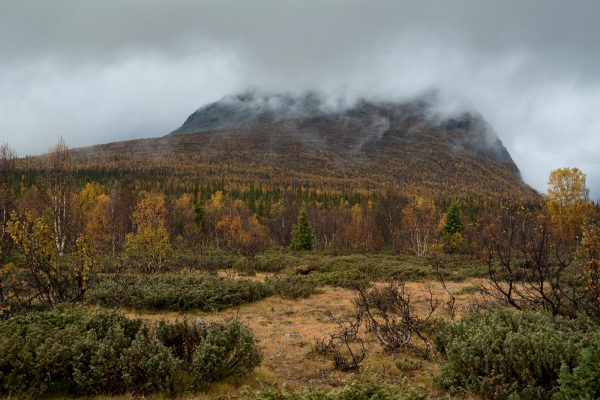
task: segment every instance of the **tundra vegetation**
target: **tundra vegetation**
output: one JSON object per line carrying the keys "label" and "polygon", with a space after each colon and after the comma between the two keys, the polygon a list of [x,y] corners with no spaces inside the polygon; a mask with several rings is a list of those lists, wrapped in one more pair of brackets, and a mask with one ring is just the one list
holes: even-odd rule
{"label": "tundra vegetation", "polygon": [[267,186],[224,179],[200,181],[143,174],[119,177],[81,168],[62,139],[37,166],[17,157],[9,145],[0,146],[0,393],[1,397],[158,395],[262,399],[421,399],[452,398],[511,399],[599,399],[600,319],[600,208],[589,200],[584,173],[576,168],[561,168],[551,172],[547,194],[518,198],[511,196],[453,198],[443,193],[415,193],[415,188],[344,192],[317,187]]}

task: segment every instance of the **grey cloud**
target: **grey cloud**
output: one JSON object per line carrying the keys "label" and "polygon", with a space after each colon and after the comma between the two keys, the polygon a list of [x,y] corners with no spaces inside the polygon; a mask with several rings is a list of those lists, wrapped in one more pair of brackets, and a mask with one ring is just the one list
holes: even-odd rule
{"label": "grey cloud", "polygon": [[87,1],[74,0],[0,1],[0,139],[10,140],[21,154],[43,152],[62,133],[73,146],[130,138],[161,135],[179,126],[188,114],[205,103],[249,87],[275,91],[298,91],[314,89],[335,95],[330,99],[367,97],[403,99],[433,88],[440,89],[448,99],[442,111],[450,113],[467,107],[478,111],[488,120],[508,148],[528,183],[543,191],[549,170],[564,165],[578,165],[588,173],[588,183],[595,198],[600,196],[600,115],[596,109],[600,103],[600,46],[596,43],[600,35],[600,1],[538,0],[371,1],[211,0],[197,1],[121,0]]}

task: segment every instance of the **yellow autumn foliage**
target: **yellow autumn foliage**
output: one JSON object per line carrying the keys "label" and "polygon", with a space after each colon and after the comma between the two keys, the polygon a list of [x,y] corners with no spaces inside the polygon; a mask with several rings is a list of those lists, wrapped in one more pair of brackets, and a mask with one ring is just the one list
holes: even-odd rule
{"label": "yellow autumn foliage", "polygon": [[168,259],[172,254],[172,249],[166,225],[166,208],[164,194],[144,192],[133,213],[133,220],[136,230],[134,233],[128,233],[125,239],[125,254],[130,263],[136,266],[145,272],[157,272],[163,270]]}
{"label": "yellow autumn foliage", "polygon": [[580,237],[582,225],[590,218],[593,211],[593,206],[588,197],[588,190],[586,186],[586,174],[574,166],[574,168],[561,168],[553,170],[549,176],[547,196],[546,204],[548,213],[553,223],[555,234],[568,241],[575,241]]}

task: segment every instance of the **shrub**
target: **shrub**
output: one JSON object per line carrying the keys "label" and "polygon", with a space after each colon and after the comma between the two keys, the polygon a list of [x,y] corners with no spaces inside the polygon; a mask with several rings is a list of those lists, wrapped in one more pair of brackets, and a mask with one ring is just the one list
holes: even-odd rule
{"label": "shrub", "polygon": [[181,310],[200,309],[206,311],[220,310],[225,308],[259,300],[271,294],[266,284],[249,280],[225,278],[207,274],[182,275],[172,274],[159,274],[157,275],[148,275],[127,284],[122,284],[109,280],[103,280],[88,291],[86,298],[89,303],[112,307],[125,307],[139,309],[143,308],[158,310]]}
{"label": "shrub", "polygon": [[366,356],[366,351],[364,345],[364,341],[357,335],[362,324],[360,315],[356,315],[347,319],[342,319],[338,320],[338,329],[324,338],[318,339],[313,351],[317,354],[331,358],[335,369],[344,372],[356,371],[361,368],[361,364],[364,360]]}
{"label": "shrub", "polygon": [[[410,256],[399,256],[391,252],[375,252],[359,254],[338,254],[330,252],[314,250],[309,252],[298,252],[279,249],[271,249],[259,255],[253,260],[252,264],[258,272],[283,273],[309,276],[322,284],[351,288],[351,283],[358,280],[367,282],[372,281],[387,280],[394,277],[398,277],[407,280],[418,280],[437,276],[438,272],[430,260],[424,257]],[[447,254],[445,258],[446,267],[442,271],[444,279],[450,281],[461,281],[471,277],[486,277],[487,270],[481,267],[479,262],[463,255]]]}
{"label": "shrub", "polygon": [[430,357],[433,348],[432,333],[435,321],[434,317],[438,311],[439,303],[431,296],[425,303],[425,312],[419,313],[404,282],[396,280],[388,283],[384,286],[371,288],[357,287],[355,303],[357,315],[365,322],[367,331],[373,333],[380,345],[387,351],[397,351],[403,349],[412,349],[426,358]]}
{"label": "shrub", "polygon": [[274,388],[265,391],[250,393],[248,397],[253,400],[423,400],[427,398],[429,394],[426,389],[413,387],[406,381],[402,381],[399,388],[392,388],[388,386],[376,383],[368,382],[353,382],[338,390],[332,391],[327,391],[320,389],[312,389],[302,393],[294,392],[288,389],[281,390]]}
{"label": "shrub", "polygon": [[202,383],[208,383],[220,380],[228,376],[238,376],[247,374],[262,362],[262,356],[255,344],[253,335],[238,319],[225,324],[214,324],[209,328],[205,338],[197,348],[193,357],[192,366],[196,379]]}
{"label": "shrub", "polygon": [[321,283],[321,284],[350,289],[353,289],[358,286],[368,286],[370,280],[366,273],[355,269],[353,270],[348,270],[334,271],[314,274],[313,279]]}
{"label": "shrub", "polygon": [[174,380],[180,361],[176,359],[172,352],[166,347],[155,337],[150,337],[142,330],[140,330],[131,344],[124,352],[121,357],[123,382],[126,388],[131,391],[137,393],[150,393],[156,391],[167,391],[172,392],[174,388]]}
{"label": "shrub", "polygon": [[295,299],[296,298],[306,298],[317,292],[317,285],[315,281],[306,276],[298,275],[278,275],[274,276],[268,277],[265,282],[273,293],[282,297]]}
{"label": "shrub", "polygon": [[131,343],[131,336],[119,325],[110,327],[105,337],[100,339],[88,332],[86,336],[86,340],[82,341],[80,345],[74,348],[75,356],[73,362],[73,378],[76,392],[92,394],[107,393],[118,393],[123,390],[121,375],[121,370],[122,356],[125,350]]}
{"label": "shrub", "polygon": [[557,380],[562,364],[572,367],[577,360],[579,351],[589,338],[591,326],[581,321],[571,321],[555,318],[549,314],[540,312],[513,312],[506,310],[498,310],[494,312],[476,314],[442,328],[435,338],[437,348],[447,360],[438,379],[443,386],[455,390],[467,390],[477,392],[489,398],[505,398],[513,393],[523,398],[542,399],[551,397],[557,386]]}
{"label": "shrub", "polygon": [[562,400],[578,399],[587,400],[596,399],[600,398],[600,331],[597,331],[592,340],[591,344],[583,349],[581,353],[579,364],[572,371],[566,363],[561,370],[559,379],[560,385],[560,390],[556,398]]}
{"label": "shrub", "polygon": [[[88,315],[79,310],[70,310],[66,309],[43,313],[20,316],[0,323],[0,393],[28,393],[38,395],[58,391],[95,393],[90,389],[110,380],[108,374],[115,370],[109,363],[111,350],[117,360],[142,325],[136,321],[130,321],[116,314]],[[108,392],[112,391],[108,385]]]}
{"label": "shrub", "polygon": [[187,362],[191,362],[196,349],[204,339],[207,333],[205,325],[192,324],[185,320],[169,323],[160,320],[155,327],[155,335],[161,343],[170,349],[177,358]]}
{"label": "shrub", "polygon": [[[191,324],[186,321],[169,324],[161,322],[148,329],[140,320],[129,320],[121,315],[113,313],[90,314],[81,309],[57,309],[53,311],[20,316],[0,322],[0,396],[19,394],[38,396],[57,394],[93,395],[102,393],[117,394],[126,392],[145,393],[195,387],[233,375],[240,375],[251,371],[261,360],[250,331],[238,322],[205,327]],[[203,374],[195,374],[203,360],[213,360],[211,366],[203,370]]]}
{"label": "shrub", "polygon": [[403,372],[404,373],[409,373],[420,370],[423,366],[422,362],[418,360],[414,360],[409,358],[402,358],[397,360],[396,360],[395,364],[399,370]]}

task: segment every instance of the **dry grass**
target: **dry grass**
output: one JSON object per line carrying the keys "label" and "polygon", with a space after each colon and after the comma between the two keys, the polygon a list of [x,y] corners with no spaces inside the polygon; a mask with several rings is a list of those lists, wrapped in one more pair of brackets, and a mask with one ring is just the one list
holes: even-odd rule
{"label": "dry grass", "polygon": [[[334,370],[331,361],[311,353],[316,340],[336,330],[337,326],[335,319],[350,316],[353,309],[354,292],[341,288],[325,287],[322,292],[305,299],[294,300],[272,297],[234,309],[211,313],[147,312],[127,312],[126,315],[138,317],[150,322],[160,319],[174,320],[186,317],[193,318],[200,316],[208,321],[215,321],[239,317],[254,333],[264,356],[263,364],[248,377],[229,379],[211,386],[206,393],[190,395],[199,399],[237,395],[242,387],[261,388],[274,384],[281,386],[286,385],[294,389],[304,389],[308,386],[337,387],[358,377],[393,383],[407,375],[414,384],[434,385],[432,378],[439,368],[435,362],[423,360],[408,352],[393,354],[385,353],[373,339],[366,336],[367,355],[360,372],[344,373]],[[447,300],[449,295],[438,282],[407,282],[406,286],[417,309],[425,311],[430,288],[434,296],[442,300]],[[448,284],[448,290],[456,295],[459,315],[474,299],[475,294],[465,289],[478,284],[475,279],[462,282]],[[407,359],[419,363],[419,368],[414,371],[403,371],[396,366],[396,360]]]}

